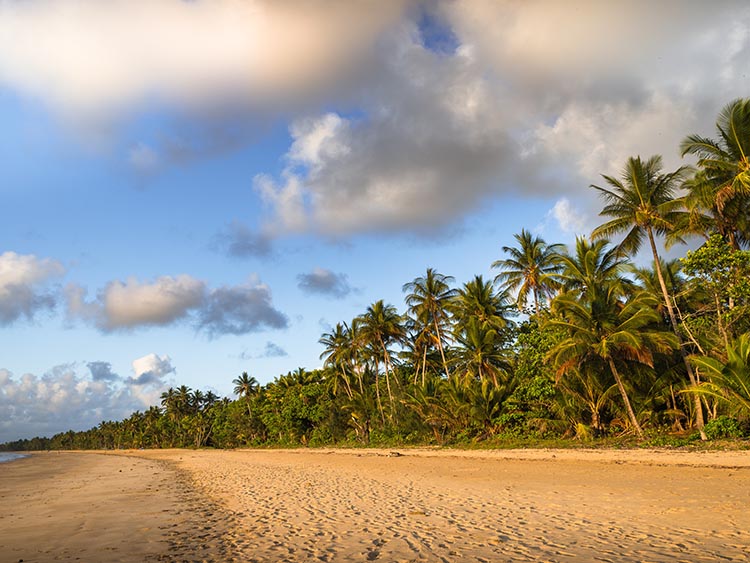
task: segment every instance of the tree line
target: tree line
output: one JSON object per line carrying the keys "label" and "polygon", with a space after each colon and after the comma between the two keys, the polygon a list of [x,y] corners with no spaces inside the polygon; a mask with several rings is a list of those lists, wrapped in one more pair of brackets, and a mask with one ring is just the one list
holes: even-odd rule
{"label": "tree line", "polygon": [[[428,267],[425,274],[403,285],[405,311],[381,300],[371,304],[360,316],[339,323],[321,337],[323,368],[310,371],[300,368],[263,385],[245,372],[233,381],[236,400],[182,386],[162,393],[161,404],[121,421],[107,421],[90,430],[8,443],[3,449],[213,447],[390,443],[441,444],[509,438],[540,439],[554,437],[585,439],[628,434],[639,441],[662,432],[695,438],[750,436],[750,223],[750,99],[738,99],[727,105],[719,114],[714,138],[690,135],[681,143],[680,154],[696,156],[696,165],[665,172],[660,156],[629,158],[618,175],[605,175],[592,189],[601,198],[603,223],[570,247],[549,243],[524,228],[491,266],[498,272],[493,280],[478,275],[459,287],[453,278]],[[701,237],[702,246],[673,261],[663,260],[658,248],[683,243],[690,237]],[[651,257],[651,267],[637,267],[632,260],[642,250]]]}

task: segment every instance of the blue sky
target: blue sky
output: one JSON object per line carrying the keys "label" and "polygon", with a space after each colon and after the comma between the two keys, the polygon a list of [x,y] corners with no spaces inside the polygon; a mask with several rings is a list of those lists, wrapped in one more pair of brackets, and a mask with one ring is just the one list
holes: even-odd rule
{"label": "blue sky", "polygon": [[184,384],[230,396],[233,379],[246,370],[263,383],[298,367],[319,368],[320,334],[339,321],[348,321],[379,298],[403,308],[402,285],[432,267],[462,283],[477,274],[492,276],[490,264],[524,227],[552,242],[569,242],[595,225],[599,205],[588,186],[603,173],[615,174],[629,156],[663,153],[667,170],[683,164],[676,147],[687,133],[711,134],[717,112],[733,98],[749,96],[750,10],[744,3],[551,1],[501,2],[487,0],[320,2],[248,0],[4,0],[0,4],[0,194],[4,212],[0,232],[0,441],[87,427],[154,404],[165,387]]}

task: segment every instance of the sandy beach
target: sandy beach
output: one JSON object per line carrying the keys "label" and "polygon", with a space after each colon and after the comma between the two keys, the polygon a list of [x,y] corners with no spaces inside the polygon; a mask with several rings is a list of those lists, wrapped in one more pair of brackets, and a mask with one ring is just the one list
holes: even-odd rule
{"label": "sandy beach", "polygon": [[704,452],[537,450],[498,451],[374,450],[208,451],[158,450],[102,454],[80,453],[47,453],[0,466],[0,561],[246,561],[250,562],[459,561],[665,561],[750,561],[750,452]]}

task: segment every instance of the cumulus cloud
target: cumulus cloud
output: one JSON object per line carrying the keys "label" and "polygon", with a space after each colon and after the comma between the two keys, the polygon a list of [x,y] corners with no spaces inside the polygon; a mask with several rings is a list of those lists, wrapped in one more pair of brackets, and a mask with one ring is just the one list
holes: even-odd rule
{"label": "cumulus cloud", "polygon": [[271,254],[272,248],[271,237],[263,233],[253,230],[239,221],[233,221],[215,237],[216,246],[228,255],[237,258],[260,257],[266,257]]}
{"label": "cumulus cloud", "polygon": [[79,286],[70,285],[66,288],[69,316],[79,317],[92,322],[99,328],[105,331],[128,329],[143,326],[165,326],[187,317],[191,310],[199,308],[205,299],[206,283],[186,275],[175,276],[163,276],[150,283],[144,283],[130,277],[126,282],[116,281],[111,282],[99,292],[95,300],[88,302],[85,298],[86,291]]}
{"label": "cumulus cloud", "polygon": [[329,270],[322,268],[315,268],[311,273],[305,274],[301,274],[297,276],[299,289],[308,294],[317,294],[331,297],[342,298],[351,293],[352,289],[345,274],[337,274]]}
{"label": "cumulus cloud", "polygon": [[[268,224],[284,232],[312,231],[340,235],[370,231],[414,230],[447,224],[479,206],[483,201],[510,193],[537,196],[581,195],[602,174],[619,170],[628,156],[665,153],[667,168],[682,164],[676,154],[679,141],[691,131],[712,131],[711,124],[721,106],[734,96],[745,96],[750,84],[744,65],[750,52],[750,7],[740,3],[717,6],[698,2],[596,2],[592,0],[511,2],[488,0],[456,0],[433,4],[450,34],[451,49],[435,52],[426,44],[417,23],[404,20],[401,27],[387,35],[379,65],[374,65],[357,113],[329,112],[296,119],[289,128],[292,143],[285,157],[287,167],[277,178],[259,174],[254,187],[272,211]],[[638,29],[639,42],[633,43],[632,29]]]}
{"label": "cumulus cloud", "polygon": [[251,281],[244,285],[218,288],[210,292],[205,305],[199,313],[197,324],[200,329],[207,331],[209,335],[214,336],[222,334],[244,334],[269,329],[282,329],[288,326],[288,317],[273,306],[270,288],[264,284]]}
{"label": "cumulus cloud", "polygon": [[132,367],[135,377],[129,378],[125,381],[129,384],[138,386],[151,385],[158,385],[162,383],[165,376],[176,371],[172,364],[170,356],[160,356],[154,353],[151,353],[147,355],[137,359],[132,362]]}
{"label": "cumulus cloud", "polygon": [[[0,3],[0,82],[32,94],[71,115],[112,114],[154,98],[161,107],[184,109],[189,117],[220,114],[290,116],[290,146],[281,160],[283,171],[256,175],[252,186],[267,208],[264,226],[257,231],[230,226],[221,244],[234,256],[265,256],[270,238],[293,232],[345,236],[355,233],[430,230],[456,221],[489,200],[509,194],[575,201],[600,174],[618,171],[629,156],[663,153],[667,169],[682,163],[677,156],[677,142],[690,132],[713,133],[712,122],[723,104],[750,91],[747,61],[750,57],[750,6],[742,2],[709,3],[690,0],[603,2],[594,0],[499,2],[494,0],[388,1],[223,0],[191,2],[180,0],[12,0]],[[175,152],[149,143],[134,144],[129,156],[134,167],[147,170],[183,153],[181,147],[203,146],[193,139],[172,144]]]}
{"label": "cumulus cloud", "polygon": [[99,292],[94,300],[86,301],[86,289],[72,284],[66,288],[69,319],[83,319],[105,332],[136,329],[151,326],[166,326],[181,322],[193,322],[198,329],[205,331],[212,337],[222,334],[242,334],[264,330],[285,328],[289,325],[287,317],[273,306],[270,287],[253,279],[246,284],[209,289],[205,282],[184,274],[175,277],[163,276],[151,282],[142,282],[132,277],[125,282],[111,281]]}
{"label": "cumulus cloud", "polygon": [[109,362],[95,361],[86,364],[94,381],[112,381],[120,379],[119,375],[113,372],[111,364]]}
{"label": "cumulus cloud", "polygon": [[288,99],[290,103],[325,89],[330,82],[357,69],[357,62],[370,51],[381,32],[401,15],[404,0],[351,2],[343,0],[321,2],[256,0],[219,0],[191,2],[180,0],[11,0],[0,3],[0,82],[40,98],[70,114],[86,116],[121,111],[152,97],[185,107],[219,106],[228,102],[259,103]]}
{"label": "cumulus cloud", "polygon": [[0,443],[8,441],[36,436],[48,436],[71,429],[84,430],[95,426],[104,420],[121,420],[136,410],[142,410],[155,403],[152,396],[140,396],[131,391],[132,386],[119,384],[105,378],[97,380],[80,375],[75,364],[58,365],[40,376],[28,373],[17,377],[6,369],[0,369]]}
{"label": "cumulus cloud", "polygon": [[54,294],[47,291],[47,285],[50,280],[63,275],[66,271],[59,262],[49,259],[40,259],[33,255],[20,255],[14,252],[6,252],[0,255],[0,326],[9,325],[21,318],[33,319],[39,311],[52,309],[56,303],[56,298]]}

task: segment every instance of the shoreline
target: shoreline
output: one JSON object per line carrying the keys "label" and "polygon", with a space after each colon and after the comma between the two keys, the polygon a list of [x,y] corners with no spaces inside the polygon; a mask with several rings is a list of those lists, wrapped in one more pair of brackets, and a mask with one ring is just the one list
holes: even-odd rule
{"label": "shoreline", "polygon": [[[48,491],[9,488],[5,469],[37,465],[47,475],[35,482],[50,484],[62,478],[63,490],[57,489],[58,525],[35,530],[5,516],[0,517],[0,553],[6,553],[7,536],[26,538],[24,545],[47,545],[48,552],[8,560],[53,561],[48,548],[57,546],[57,560],[70,561],[109,546],[96,561],[162,561],[323,562],[544,561],[559,562],[575,560],[635,563],[639,561],[747,561],[750,557],[750,513],[750,452],[679,452],[664,450],[550,450],[325,449],[276,450],[135,450],[39,453],[0,468],[0,499],[12,514],[36,503],[38,524]],[[76,500],[82,494],[94,502],[119,508],[110,518],[89,519],[83,535]],[[134,525],[149,511],[154,526]],[[107,544],[92,531],[96,524],[106,531]],[[126,545],[138,545],[142,553],[123,551]],[[130,502],[131,512],[123,515],[120,502]],[[83,477],[97,474],[109,484]],[[133,544],[134,528],[142,539]],[[73,526],[79,533],[62,533]]]}
{"label": "shoreline", "polygon": [[[168,461],[98,455],[102,452],[33,452],[28,457],[3,464],[0,470],[0,562],[96,561],[100,563],[132,563],[148,561],[221,561],[227,552],[222,540],[225,532],[224,519],[213,500],[196,494],[190,474],[180,470]],[[195,528],[209,529],[200,539],[195,539]]]}

